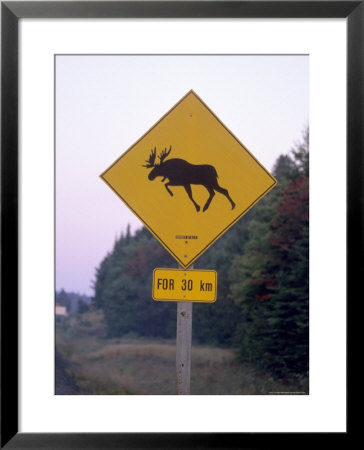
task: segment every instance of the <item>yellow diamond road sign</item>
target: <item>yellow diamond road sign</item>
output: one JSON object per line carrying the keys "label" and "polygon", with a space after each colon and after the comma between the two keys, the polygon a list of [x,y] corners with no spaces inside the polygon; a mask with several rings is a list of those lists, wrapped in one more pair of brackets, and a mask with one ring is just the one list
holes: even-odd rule
{"label": "yellow diamond road sign", "polygon": [[174,257],[182,267],[187,268],[212,244],[235,223],[255,204],[276,185],[276,180],[256,159],[209,108],[194,91],[190,91],[133,145],[120,156],[101,176],[110,187],[139,218],[149,230]]}

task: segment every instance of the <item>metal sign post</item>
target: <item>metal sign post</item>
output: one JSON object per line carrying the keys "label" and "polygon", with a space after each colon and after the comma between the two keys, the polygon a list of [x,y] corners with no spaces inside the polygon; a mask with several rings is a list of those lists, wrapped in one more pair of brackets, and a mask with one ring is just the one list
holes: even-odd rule
{"label": "metal sign post", "polygon": [[181,395],[190,395],[191,358],[192,323],[192,302],[177,302],[177,324],[176,347],[176,394]]}

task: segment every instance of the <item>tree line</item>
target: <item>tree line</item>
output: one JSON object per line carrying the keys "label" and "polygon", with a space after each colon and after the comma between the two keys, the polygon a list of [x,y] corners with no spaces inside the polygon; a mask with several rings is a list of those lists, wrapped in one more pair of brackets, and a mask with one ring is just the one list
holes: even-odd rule
{"label": "tree line", "polygon": [[[194,342],[235,348],[240,360],[250,363],[278,377],[298,376],[304,377],[308,375],[309,251],[309,134],[307,130],[289,154],[279,156],[272,171],[279,184],[195,262],[195,268],[212,269],[218,271],[218,290],[216,304],[193,304],[193,338]],[[174,338],[176,333],[176,304],[172,302],[153,302],[151,295],[153,269],[159,267],[176,267],[176,262],[154,237],[144,227],[131,235],[129,226],[127,232],[116,239],[113,250],[107,254],[96,270],[94,286],[93,308],[103,309],[109,337],[132,335],[147,337]]]}
{"label": "tree line", "polygon": [[91,303],[91,298],[87,296],[72,292],[66,292],[63,288],[61,290],[55,293],[55,301],[56,305],[64,306],[68,314],[80,313],[81,314],[88,311]]}

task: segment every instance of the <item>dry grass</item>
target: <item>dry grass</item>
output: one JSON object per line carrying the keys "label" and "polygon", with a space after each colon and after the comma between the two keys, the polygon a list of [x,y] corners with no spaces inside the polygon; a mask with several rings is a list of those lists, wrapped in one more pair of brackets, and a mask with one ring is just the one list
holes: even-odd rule
{"label": "dry grass", "polygon": [[114,360],[120,358],[124,359],[131,358],[155,358],[163,360],[167,360],[175,356],[175,346],[150,343],[151,344],[119,344],[107,345],[93,354],[93,358],[100,360]]}
{"label": "dry grass", "polygon": [[[94,312],[85,316],[79,324],[75,323],[71,326],[57,326],[56,341],[57,349],[70,363],[69,371],[79,385],[81,394],[107,394],[171,395],[175,394],[175,358],[176,350],[174,341],[149,340],[136,338],[106,339],[103,321],[99,313]],[[276,392],[303,391],[301,386],[285,384],[276,381],[268,374],[257,373],[253,368],[237,363],[232,350],[194,345],[192,349],[191,368],[191,393],[201,395],[258,395]]]}

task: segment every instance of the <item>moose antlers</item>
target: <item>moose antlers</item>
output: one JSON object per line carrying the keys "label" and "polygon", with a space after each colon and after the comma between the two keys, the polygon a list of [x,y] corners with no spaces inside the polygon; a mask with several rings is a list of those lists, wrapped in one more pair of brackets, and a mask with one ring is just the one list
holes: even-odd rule
{"label": "moose antlers", "polygon": [[148,164],[142,166],[147,168],[151,168],[155,166],[156,150],[156,148],[153,149],[155,150],[152,150],[148,160],[144,161]]}
{"label": "moose antlers", "polygon": [[[156,156],[156,146],[151,152],[151,153],[148,160],[144,161],[148,164],[142,166],[147,168],[151,168],[156,166],[155,162]],[[158,157],[160,161],[159,165],[160,164],[165,160],[170,153],[172,149],[172,147],[171,145],[169,149],[167,152],[167,148],[161,151]]]}
{"label": "moose antlers", "polygon": [[168,152],[166,148],[163,150],[162,151],[158,157],[160,160],[160,165],[163,162],[170,153],[172,149],[172,147],[171,145],[169,149]]}

